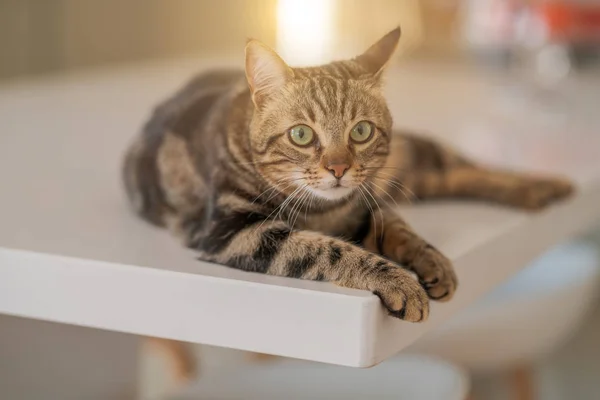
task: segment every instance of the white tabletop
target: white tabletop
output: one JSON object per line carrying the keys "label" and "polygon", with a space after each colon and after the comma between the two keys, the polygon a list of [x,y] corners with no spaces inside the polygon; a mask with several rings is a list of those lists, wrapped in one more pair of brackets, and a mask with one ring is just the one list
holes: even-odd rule
{"label": "white tabletop", "polygon": [[387,316],[376,297],[367,292],[339,288],[331,284],[265,276],[200,262],[167,233],[141,221],[130,212],[124,199],[119,173],[122,153],[155,104],[205,65],[191,59],[177,62],[137,66],[5,85],[0,90],[0,313],[132,333],[235,348],[350,366],[369,366],[391,356],[492,289],[548,247],[594,225],[600,218],[600,118],[596,109],[600,98],[600,78],[585,75],[566,83],[566,102],[573,107],[568,117],[543,118],[518,105],[504,115],[490,111],[494,104],[489,82],[468,68],[456,66],[444,69],[428,65],[406,65],[392,69],[389,79],[389,96],[396,124],[430,132],[481,160],[538,171],[561,172],[576,179],[581,188],[574,199],[535,215],[479,204],[440,203],[407,207],[402,214],[429,240],[448,254],[455,264],[460,281],[458,293],[450,303],[433,305],[429,322],[414,325]]}

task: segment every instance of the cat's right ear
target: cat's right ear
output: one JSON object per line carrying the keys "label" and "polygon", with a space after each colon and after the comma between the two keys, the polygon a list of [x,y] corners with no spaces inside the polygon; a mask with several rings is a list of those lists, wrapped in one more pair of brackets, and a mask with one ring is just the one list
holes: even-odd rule
{"label": "cat's right ear", "polygon": [[264,44],[256,40],[249,40],[245,49],[245,71],[247,79],[252,95],[253,101],[257,107],[267,98],[286,84],[294,75],[292,70],[281,58],[277,53]]}

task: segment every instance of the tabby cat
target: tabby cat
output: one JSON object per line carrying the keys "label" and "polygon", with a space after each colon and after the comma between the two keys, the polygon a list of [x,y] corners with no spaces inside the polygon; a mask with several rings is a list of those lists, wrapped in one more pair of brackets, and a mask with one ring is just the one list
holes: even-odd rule
{"label": "tabby cat", "polygon": [[537,178],[485,168],[426,138],[396,132],[382,92],[382,75],[400,39],[400,28],[393,30],[356,58],[311,68],[290,68],[273,50],[253,39],[246,44],[245,73],[238,71],[212,71],[200,75],[156,109],[139,138],[129,147],[124,166],[124,180],[130,201],[138,214],[152,223],[168,227],[183,238],[186,245],[198,251],[200,259],[251,272],[321,281],[374,292],[392,316],[411,321],[424,321],[428,316],[430,299],[445,301],[453,296],[458,282],[450,260],[416,233],[398,214],[384,205],[404,200],[407,192],[417,199],[460,198],[478,199],[526,209],[539,209],[572,193],[572,185],[563,179]]}

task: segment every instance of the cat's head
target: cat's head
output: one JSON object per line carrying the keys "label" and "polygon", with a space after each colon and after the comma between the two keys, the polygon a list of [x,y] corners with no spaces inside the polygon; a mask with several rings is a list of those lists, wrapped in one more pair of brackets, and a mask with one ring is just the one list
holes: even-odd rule
{"label": "cat's head", "polygon": [[359,56],[350,60],[334,62],[323,66],[306,68],[291,68],[272,50],[260,42],[252,40],[246,45],[246,74],[255,107],[255,111],[250,130],[250,139],[255,167],[266,180],[285,194],[298,196],[307,192],[321,199],[334,200],[341,199],[362,188],[368,188],[368,180],[386,161],[390,146],[392,119],[382,92],[382,80],[383,70],[397,47],[401,30],[397,28],[386,35]]}

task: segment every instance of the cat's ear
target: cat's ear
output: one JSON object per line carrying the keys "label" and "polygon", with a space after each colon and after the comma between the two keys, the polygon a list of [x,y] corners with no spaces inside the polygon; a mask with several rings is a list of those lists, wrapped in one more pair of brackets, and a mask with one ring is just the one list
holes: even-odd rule
{"label": "cat's ear", "polygon": [[247,80],[251,90],[254,103],[258,106],[264,99],[284,86],[294,75],[292,70],[281,58],[277,53],[264,44],[256,40],[249,40],[245,49],[245,69]]}
{"label": "cat's ear", "polygon": [[397,28],[389,32],[370,47],[365,52],[354,59],[357,62],[368,72],[376,76],[380,76],[385,67],[389,62],[398,46],[401,33],[400,27]]}

